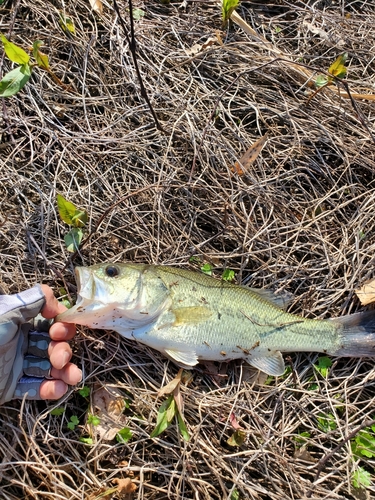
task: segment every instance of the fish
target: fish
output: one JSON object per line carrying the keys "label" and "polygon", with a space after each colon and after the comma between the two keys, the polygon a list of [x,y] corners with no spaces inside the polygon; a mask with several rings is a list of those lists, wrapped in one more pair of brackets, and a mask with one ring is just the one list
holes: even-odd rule
{"label": "fish", "polygon": [[127,339],[131,339],[157,350],[181,367],[191,369],[201,361],[228,361],[236,359],[243,359],[252,366],[270,375],[280,376],[286,371],[282,353],[295,352],[318,352],[333,356],[356,357],[375,357],[375,311],[362,312],[331,319],[310,319],[286,312],[282,299],[269,290],[252,288],[217,279],[202,273],[168,266],[147,264],[107,262],[86,267],[77,267],[75,271],[77,283],[77,305],[57,316],[56,320],[85,326],[95,329],[113,330]]}

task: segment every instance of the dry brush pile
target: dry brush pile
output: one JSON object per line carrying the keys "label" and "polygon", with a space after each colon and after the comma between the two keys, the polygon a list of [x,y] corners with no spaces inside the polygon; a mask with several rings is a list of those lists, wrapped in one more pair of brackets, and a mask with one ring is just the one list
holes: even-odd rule
{"label": "dry brush pile", "polygon": [[[374,275],[375,103],[362,95],[375,94],[374,38],[375,6],[372,1],[309,1],[243,2],[237,12],[250,29],[234,23],[223,29],[219,5],[212,1],[134,2],[143,13],[134,22],[137,62],[157,123],[144,97],[124,30],[111,2],[103,2],[103,13],[93,12],[89,1],[6,0],[0,7],[0,32],[25,49],[40,39],[57,79],[37,67],[25,87],[12,98],[3,99],[0,153],[0,285],[4,293],[13,293],[41,281],[74,294],[73,267],[111,260],[154,263],[197,268],[208,262],[219,279],[224,269],[235,270],[237,282],[294,293],[293,311],[315,319],[346,314],[361,309],[354,290]],[[356,429],[374,416],[374,371],[371,359],[334,359],[331,367],[319,367],[318,355],[306,353],[289,357],[287,375],[256,386],[242,363],[198,368],[189,383],[181,387],[190,442],[183,441],[175,424],[157,438],[150,438],[163,397],[157,398],[158,390],[177,375],[177,368],[155,352],[108,332],[80,329],[74,345],[75,361],[83,366],[89,396],[73,391],[57,406],[66,412],[51,416],[55,404],[10,402],[0,409],[0,469],[2,499],[75,499],[118,498],[161,499],[346,499],[375,494],[373,485],[364,490],[352,487],[359,469],[367,480],[375,473],[371,442],[369,456],[353,454]],[[58,217],[55,194],[59,193],[89,213],[87,233],[92,235],[73,260],[63,243],[67,227]],[[332,84],[307,101],[314,91],[311,82],[347,51],[347,86]],[[132,437],[124,444],[100,431],[87,416],[98,414],[100,404],[107,413],[107,430],[128,427]],[[267,140],[260,155],[244,169],[235,166],[250,146],[267,133]],[[127,33],[131,34],[128,3],[118,2]],[[227,443],[238,425],[245,439],[238,447]],[[9,60],[1,54],[2,76],[13,68]],[[60,16],[73,20],[76,34],[68,32]],[[90,436],[93,445],[78,440]]]}

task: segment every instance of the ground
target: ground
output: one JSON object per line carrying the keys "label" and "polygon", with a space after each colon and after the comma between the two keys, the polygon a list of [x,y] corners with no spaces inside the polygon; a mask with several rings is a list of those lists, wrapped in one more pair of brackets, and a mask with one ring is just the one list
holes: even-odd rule
{"label": "ground", "polygon": [[[149,105],[139,79],[127,38],[130,34],[129,4],[118,0],[122,24],[112,2],[104,2],[102,13],[92,11],[89,0],[70,2],[31,0],[2,1],[0,32],[26,50],[40,39],[55,77],[36,67],[29,82],[13,97],[3,99],[0,156],[1,260],[0,286],[5,294],[23,290],[37,282],[49,283],[60,297],[63,286],[74,299],[74,267],[110,260],[167,264],[196,270],[208,263],[219,280],[225,268],[235,271],[236,282],[295,294],[290,310],[311,318],[336,317],[362,309],[354,291],[374,275],[375,130],[374,84],[375,4],[370,0],[243,2],[237,11],[248,27],[233,22],[223,27],[220,8],[215,1],[132,2],[138,11],[134,24],[137,63]],[[158,397],[158,390],[177,375],[177,368],[154,351],[104,331],[81,329],[74,343],[75,361],[83,367],[88,394],[81,395],[75,388],[58,405],[61,415],[50,414],[56,404],[10,402],[0,409],[0,477],[3,499],[94,499],[98,498],[179,499],[349,499],[375,496],[375,487],[353,488],[356,473],[373,476],[375,463],[370,450],[367,456],[352,453],[359,426],[373,418],[374,372],[372,359],[334,359],[326,370],[315,352],[288,356],[286,376],[253,382],[246,367],[237,361],[224,366],[200,366],[181,390],[190,442],[183,441],[175,424],[157,438],[150,438],[164,396]],[[101,414],[97,394],[114,390],[127,405],[107,418],[117,419],[133,433],[126,445],[109,438],[87,423],[88,414]],[[67,252],[63,237],[70,230],[57,214],[57,192],[88,213],[87,238],[78,255]],[[346,51],[347,83],[334,82],[313,97],[315,79]],[[259,156],[241,167],[238,163],[250,146],[267,133],[267,138]],[[118,479],[129,478],[137,491],[108,493]],[[244,442],[236,447],[227,443],[238,424],[244,432]],[[15,66],[1,53],[2,76]],[[69,32],[59,17],[74,22],[75,34]],[[110,405],[122,404],[108,394]],[[91,437],[93,445],[79,441]]]}

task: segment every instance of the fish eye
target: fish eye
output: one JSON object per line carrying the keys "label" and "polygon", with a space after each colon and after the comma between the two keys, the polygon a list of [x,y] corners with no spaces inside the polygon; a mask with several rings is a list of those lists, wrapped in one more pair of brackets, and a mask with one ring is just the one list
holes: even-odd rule
{"label": "fish eye", "polygon": [[113,278],[119,275],[119,270],[117,266],[112,265],[108,265],[105,269],[105,272],[108,277]]}

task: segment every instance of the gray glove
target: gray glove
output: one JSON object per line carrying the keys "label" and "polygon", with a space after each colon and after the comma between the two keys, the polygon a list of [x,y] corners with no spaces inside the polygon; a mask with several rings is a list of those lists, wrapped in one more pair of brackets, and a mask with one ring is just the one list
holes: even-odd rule
{"label": "gray glove", "polygon": [[14,295],[0,295],[0,404],[15,398],[23,398],[27,392],[27,399],[40,399],[40,386],[45,378],[49,378],[51,365],[48,359],[48,347],[50,340],[48,333],[50,322],[41,317],[36,317],[45,304],[45,298],[40,285],[36,286],[30,289]]}

